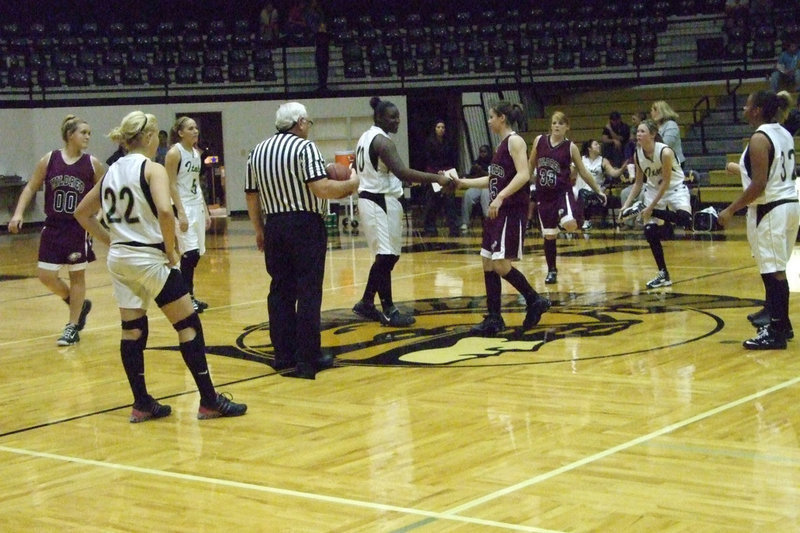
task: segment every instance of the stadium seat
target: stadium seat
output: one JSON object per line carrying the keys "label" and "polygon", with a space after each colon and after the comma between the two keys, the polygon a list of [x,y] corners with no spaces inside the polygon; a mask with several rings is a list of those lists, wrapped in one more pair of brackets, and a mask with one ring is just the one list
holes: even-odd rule
{"label": "stadium seat", "polygon": [[500,56],[505,55],[508,51],[508,44],[500,35],[496,35],[489,43],[489,52],[491,55]]}
{"label": "stadium seat", "polygon": [[247,82],[251,82],[250,73],[250,69],[248,64],[242,63],[237,63],[229,65],[228,73],[229,81],[238,83]]}
{"label": "stadium seat", "polygon": [[70,87],[84,87],[88,86],[88,78],[86,74],[86,71],[81,68],[73,68],[66,73],[66,85]]}
{"label": "stadium seat", "polygon": [[541,51],[535,51],[530,54],[529,61],[529,70],[533,71],[540,70],[546,70],[549,66],[549,55]]}
{"label": "stadium seat", "polygon": [[175,79],[176,83],[181,84],[192,84],[197,83],[197,69],[195,65],[183,63],[178,66],[175,70]]}
{"label": "stadium seat", "polygon": [[654,47],[650,46],[641,46],[637,47],[634,53],[634,63],[637,65],[646,65],[655,63],[655,51]]}
{"label": "stadium seat", "polygon": [[116,85],[116,78],[115,73],[113,68],[106,66],[100,66],[94,70],[93,75],[93,84],[97,86],[109,86]]}
{"label": "stadium seat", "polygon": [[435,56],[436,52],[435,47],[430,40],[426,40],[416,45],[416,57],[422,59],[426,59]]}
{"label": "stadium seat", "polygon": [[[138,68],[146,67],[148,65],[149,61],[146,53],[142,51],[134,51],[129,54],[127,62],[131,65]],[[109,51],[106,55],[106,64],[117,66],[117,58],[122,58],[122,56],[119,52]]]}
{"label": "stadium seat", "polygon": [[204,55],[204,64],[210,66],[222,66],[225,64],[224,53],[220,50],[207,50]]}
{"label": "stadium seat", "polygon": [[144,82],[144,78],[142,74],[142,70],[140,68],[132,67],[128,67],[123,70],[122,75],[122,81],[124,85],[142,85]]}
{"label": "stadium seat", "polygon": [[388,59],[388,54],[386,48],[382,42],[378,41],[369,45],[367,50],[367,54],[370,61],[384,60]]}
{"label": "stadium seat", "polygon": [[509,52],[501,57],[501,70],[508,72],[515,72],[519,70],[521,65],[521,61],[518,55],[512,52]]}
{"label": "stadium seat", "polygon": [[31,74],[29,69],[22,67],[12,67],[8,73],[8,86],[15,88],[31,88]]}
{"label": "stadium seat", "polygon": [[254,79],[260,82],[277,81],[277,75],[275,71],[274,66],[270,63],[263,63],[255,65],[254,70]]}
{"label": "stadium seat", "polygon": [[43,88],[53,88],[61,86],[61,82],[60,77],[58,73],[55,69],[51,68],[45,68],[40,70],[38,74],[37,81],[38,85]]}
{"label": "stadium seat", "polygon": [[481,56],[475,60],[475,71],[479,73],[488,73],[496,71],[495,61],[494,57],[490,56]]}
{"label": "stadium seat", "polygon": [[558,45],[556,40],[551,33],[545,33],[540,36],[537,42],[537,50],[541,51],[545,53],[551,53],[555,54],[558,50]]}
{"label": "stadium seat", "polygon": [[468,57],[475,58],[483,56],[484,52],[484,46],[482,41],[478,40],[477,35],[473,34],[473,38],[469,42],[464,45],[465,52]]}
{"label": "stadium seat", "polygon": [[231,64],[237,64],[248,63],[249,59],[247,51],[238,49],[234,49],[228,52],[228,62]]}
{"label": "stadium seat", "polygon": [[370,75],[374,77],[387,77],[392,75],[391,67],[387,58],[385,57],[378,57],[370,62]]}
{"label": "stadium seat", "polygon": [[451,57],[449,61],[449,66],[448,70],[450,74],[465,74],[469,73],[470,69],[469,61],[466,57],[460,56]]}
{"label": "stadium seat", "polygon": [[441,55],[445,57],[453,57],[459,55],[460,51],[460,47],[458,43],[454,38],[450,37],[448,40],[441,44],[440,49]]}
{"label": "stadium seat", "polygon": [[775,57],[776,53],[774,41],[770,40],[766,41],[760,41],[758,40],[754,42],[752,49],[752,57],[756,59],[771,59]]}
{"label": "stadium seat", "polygon": [[215,65],[209,65],[203,68],[202,75],[202,79],[203,83],[215,84],[224,83],[224,79],[223,72],[221,66]]}
{"label": "stadium seat", "polygon": [[575,64],[575,55],[572,51],[566,50],[561,50],[554,55],[554,68],[561,69],[574,68]]}
{"label": "stadium seat", "polygon": [[444,67],[442,59],[439,57],[427,57],[423,62],[423,73],[426,75],[440,75],[444,73]]}
{"label": "stadium seat", "polygon": [[586,48],[593,49],[599,52],[606,50],[607,46],[606,41],[606,36],[598,32],[592,32],[587,39],[586,44]]}
{"label": "stadium seat", "polygon": [[564,49],[574,53],[581,51],[582,47],[582,42],[580,36],[576,33],[570,31],[562,40],[561,49]]}
{"label": "stadium seat", "polygon": [[359,61],[351,61],[345,63],[344,68],[344,72],[345,78],[362,78],[366,76],[364,68],[363,62]]}
{"label": "stadium seat", "polygon": [[147,69],[147,83],[151,85],[168,85],[170,81],[169,73],[166,67],[162,65],[150,65]]}
{"label": "stadium seat", "polygon": [[96,67],[99,62],[97,54],[94,51],[86,49],[79,52],[78,57],[78,65],[87,69],[92,69]]}
{"label": "stadium seat", "polygon": [[347,43],[342,49],[342,57],[345,63],[350,62],[355,62],[363,60],[363,53],[360,45],[356,43]]}
{"label": "stadium seat", "polygon": [[623,49],[616,47],[611,47],[606,54],[606,66],[624,66],[628,65],[627,52]]}
{"label": "stadium seat", "polygon": [[417,62],[414,58],[406,56],[399,63],[399,74],[403,76],[409,77],[418,75],[418,66]]}
{"label": "stadium seat", "polygon": [[205,49],[211,51],[225,51],[228,47],[228,41],[226,35],[218,34],[212,34],[207,37],[205,44]]}
{"label": "stadium seat", "polygon": [[580,52],[580,57],[579,61],[580,67],[585,68],[596,68],[601,66],[601,56],[597,50],[587,48]]}
{"label": "stadium seat", "polygon": [[533,50],[533,43],[531,39],[522,35],[519,40],[515,46],[515,50],[519,56],[524,56],[529,55]]}

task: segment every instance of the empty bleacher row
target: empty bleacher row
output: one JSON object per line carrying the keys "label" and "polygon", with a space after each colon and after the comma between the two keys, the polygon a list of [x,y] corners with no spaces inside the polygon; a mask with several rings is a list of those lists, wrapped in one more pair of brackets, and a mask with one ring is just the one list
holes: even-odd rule
{"label": "empty bleacher row", "polygon": [[534,7],[526,14],[517,9],[491,9],[478,12],[460,11],[449,17],[440,12],[425,16],[411,12],[401,19],[392,14],[378,15],[362,14],[354,18],[336,17],[331,24],[334,43],[340,47],[346,77],[357,78],[368,75],[375,77],[482,73],[536,71],[555,69],[618,67],[654,64],[657,44],[657,28],[666,28],[667,18],[689,8],[700,8],[703,13],[721,15],[724,3],[717,0],[673,2],[663,0],[651,4],[639,1],[624,7],[616,2],[601,6],[585,3],[575,7],[564,5],[550,10]]}
{"label": "empty bleacher row", "polygon": [[[474,79],[489,81],[500,75],[527,76],[607,76],[650,68],[657,77],[666,69],[677,66],[658,51],[667,25],[694,17],[717,17],[723,24],[725,0],[636,0],[627,4],[566,3],[552,8],[509,8],[451,10],[447,13],[363,13],[330,17],[331,53],[329,85],[342,86],[368,82],[447,80],[452,83]],[[301,72],[300,79],[314,87],[316,80],[312,36],[285,35],[279,44],[263,39],[250,20],[229,18],[206,21],[113,22],[98,29],[98,22],[88,21],[78,25],[61,22],[46,27],[44,23],[24,24],[7,21],[0,24],[0,92],[67,91],[89,87],[106,91],[118,86],[159,88],[200,84],[226,86],[291,86],[290,72]],[[720,59],[741,60],[741,54],[762,57],[770,51],[773,58],[782,32],[774,32],[771,42],[765,28],[767,20],[739,32],[744,23],[725,21],[727,51]],[[772,21],[784,25],[797,21],[797,7],[788,16],[782,10]]]}
{"label": "empty bleacher row", "polygon": [[23,30],[17,22],[0,24],[0,86],[14,89],[97,86],[106,87],[121,84],[135,86],[146,84],[160,86],[172,84],[273,82],[277,80],[271,43],[265,42],[251,30],[249,21],[239,20],[229,30],[222,20],[211,21],[204,28],[195,20],[188,20],[180,25],[165,20],[154,27],[146,22],[137,22],[128,26],[120,22],[109,24],[100,33],[97,22],[87,22],[77,28],[68,23],[60,23],[51,29],[38,22]]}

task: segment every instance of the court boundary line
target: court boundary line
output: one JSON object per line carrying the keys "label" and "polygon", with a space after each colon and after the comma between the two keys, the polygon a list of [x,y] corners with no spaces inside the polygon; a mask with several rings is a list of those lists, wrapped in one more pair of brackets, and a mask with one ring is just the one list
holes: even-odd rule
{"label": "court boundary line", "polygon": [[561,533],[545,529],[458,515],[448,516],[438,512],[353,499],[243,482],[156,469],[50,453],[0,445],[0,451],[12,454],[71,463],[152,476],[213,485],[298,498],[373,510],[423,516],[428,518],[443,519],[516,531],[539,533]]}
{"label": "court boundary line", "polygon": [[527,531],[537,533],[558,533],[557,530],[494,521],[460,515],[465,511],[484,504],[621,452],[765,396],[788,388],[800,383],[800,376],[798,376],[682,420],[536,476],[503,488],[444,511],[438,512],[353,499],[209,477],[134,466],[24,449],[0,445],[0,451],[8,453],[123,471],[147,475],[273,494],[373,510],[421,516],[425,519],[396,530],[406,532],[431,523],[431,520],[447,520],[518,531]]}
{"label": "court boundary line", "polygon": [[791,379],[711,409],[677,422],[670,424],[659,429],[583,458],[550,471],[488,494],[445,511],[441,514],[447,515],[456,514],[525,488],[539,483],[626,450],[688,426],[757,399],[800,383],[800,376]]}

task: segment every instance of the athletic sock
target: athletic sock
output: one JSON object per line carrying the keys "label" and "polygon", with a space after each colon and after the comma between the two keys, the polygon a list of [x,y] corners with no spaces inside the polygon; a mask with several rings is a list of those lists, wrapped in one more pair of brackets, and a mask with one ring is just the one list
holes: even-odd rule
{"label": "athletic sock", "polygon": [[493,271],[484,271],[484,276],[487,298],[487,306],[489,314],[500,314],[501,310],[501,278],[499,274]]}
{"label": "athletic sock", "polygon": [[538,295],[526,278],[520,271],[513,267],[511,269],[503,278],[511,284],[525,299],[527,304],[532,304],[536,299]]}
{"label": "athletic sock", "polygon": [[544,239],[544,250],[548,271],[553,271],[557,270],[556,265],[556,239]]}

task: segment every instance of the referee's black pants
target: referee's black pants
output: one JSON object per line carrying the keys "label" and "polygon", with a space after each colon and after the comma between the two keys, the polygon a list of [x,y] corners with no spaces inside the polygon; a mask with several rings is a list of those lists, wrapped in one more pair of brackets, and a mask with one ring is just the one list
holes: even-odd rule
{"label": "referee's black pants", "polygon": [[323,219],[319,214],[305,211],[271,215],[267,217],[264,234],[264,249],[266,268],[271,280],[268,302],[270,336],[277,358],[285,362],[306,363],[312,365],[321,357],[321,311],[322,291],[327,243],[327,235]]}

